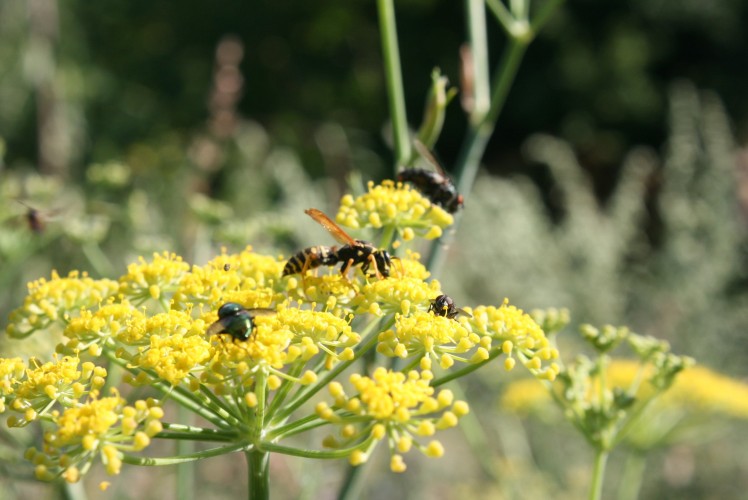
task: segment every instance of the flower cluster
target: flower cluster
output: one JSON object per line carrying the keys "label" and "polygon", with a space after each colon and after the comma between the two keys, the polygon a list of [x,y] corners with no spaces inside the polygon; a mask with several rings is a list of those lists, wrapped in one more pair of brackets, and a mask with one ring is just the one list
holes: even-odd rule
{"label": "flower cluster", "polygon": [[386,438],[391,445],[391,469],[395,472],[404,472],[406,467],[401,454],[409,451],[414,446],[428,457],[441,457],[445,451],[439,441],[433,439],[426,444],[419,443],[418,439],[431,437],[439,430],[456,426],[459,418],[468,413],[468,405],[463,401],[455,401],[450,390],[442,390],[434,397],[435,389],[429,384],[434,375],[428,370],[421,372],[411,371],[406,374],[379,367],[374,372],[372,378],[355,374],[350,377],[350,383],[357,392],[356,396],[348,396],[340,383],[335,382],[329,385],[329,391],[334,400],[332,407],[321,401],[315,410],[321,418],[341,426],[340,438],[329,436],[325,443],[331,447],[347,447],[356,442],[349,459],[354,466],[366,462],[374,446]]}
{"label": "flower cluster", "polygon": [[385,227],[397,228],[405,241],[412,240],[416,235],[430,240],[438,238],[446,227],[453,223],[453,216],[438,205],[433,204],[419,192],[408,185],[387,180],[378,185],[368,183],[368,192],[356,198],[347,195],[342,198],[336,220],[341,224],[355,229],[369,227],[378,229]]}
{"label": "flower cluster", "polygon": [[[135,454],[153,438],[198,439],[207,434],[212,442],[225,442],[227,451],[262,449],[284,450],[280,440],[324,424],[340,426],[340,438],[328,438],[324,444],[335,450],[309,452],[309,456],[348,457],[352,464],[362,464],[378,443],[385,440],[391,451],[393,471],[406,470],[402,455],[414,446],[430,457],[442,456],[442,445],[431,437],[438,431],[454,426],[469,409],[465,402],[455,401],[450,391],[437,389],[444,381],[465,374],[505,355],[504,368],[511,369],[518,359],[538,377],[552,381],[559,369],[551,362],[558,354],[529,315],[508,304],[460,309],[457,317],[431,307],[436,297],[444,294],[438,281],[431,280],[417,253],[407,252],[393,260],[388,278],[364,275],[359,266],[345,276],[331,266],[319,266],[303,274],[283,275],[286,260],[257,253],[249,247],[237,254],[222,253],[205,265],[189,265],[176,255],[164,252],[131,264],[117,281],[93,279],[76,273],[32,283],[27,301],[11,315],[10,336],[23,337],[37,330],[55,329],[65,335],[57,350],[62,356],[46,363],[15,359],[0,360],[0,408],[15,411],[13,425],[24,425],[42,416],[51,423],[42,448],[28,453],[42,479],[62,476],[73,482],[99,458],[110,473],[118,473],[121,463],[141,463]],[[337,220],[349,225],[399,231],[405,241],[415,233],[434,238],[453,218],[409,187],[386,182],[356,200],[345,198]],[[124,370],[124,383],[163,395],[199,415],[209,428],[160,423],[163,412],[155,399],[130,404],[118,393],[99,398],[106,374],[104,362]],[[380,367],[369,373],[354,373],[346,389],[335,379],[368,353],[376,352],[390,358],[390,368],[402,358],[405,368],[399,371]],[[320,403],[312,415],[298,416],[309,400],[326,389],[334,397],[331,405]]]}
{"label": "flower cluster", "polygon": [[149,445],[152,437],[161,432],[164,412],[157,402],[139,400],[132,406],[127,406],[125,401],[114,389],[112,396],[99,399],[95,397],[86,403],[71,407],[53,416],[55,431],[45,433],[43,451],[31,447],[26,454],[26,458],[36,465],[35,473],[38,479],[51,480],[61,476],[68,482],[77,482],[82,474],[87,472],[95,458],[99,457],[110,475],[119,474],[122,464],[123,451],[141,451]]}
{"label": "flower cluster", "polygon": [[9,410],[15,413],[8,420],[9,427],[22,427],[33,421],[50,414],[58,405],[67,406],[75,405],[81,398],[103,386],[105,382],[106,370],[90,362],[80,363],[80,359],[66,356],[43,364],[34,359],[30,360],[27,368],[21,358],[0,359],[0,375],[2,379],[2,387],[0,387],[0,413]]}
{"label": "flower cluster", "polygon": [[[640,335],[625,327],[581,325],[580,334],[599,354],[594,359],[581,355],[566,366],[559,369],[555,382],[544,387],[536,380],[520,380],[509,385],[502,398],[502,406],[507,410],[519,413],[547,413],[554,403],[562,408],[563,413],[599,452],[607,453],[619,442],[624,439],[633,447],[644,451],[665,443],[673,436],[677,435],[676,428],[688,424],[688,417],[706,412],[719,412],[744,418],[748,415],[748,407],[744,403],[747,389],[736,382],[694,365],[693,359],[671,353],[669,343],[652,337]],[[568,312],[554,310],[547,313],[534,313],[545,324],[554,324],[561,327],[568,322]],[[611,360],[608,353],[619,346],[627,346],[639,360]]]}
{"label": "flower cluster", "polygon": [[68,314],[74,314],[82,308],[94,307],[117,292],[119,288],[117,282],[105,279],[97,280],[90,278],[84,273],[73,271],[66,277],[61,277],[54,271],[50,280],[40,279],[28,284],[28,294],[22,307],[12,312],[9,318],[9,324],[6,331],[10,337],[23,338],[37,331],[49,328],[56,324]]}
{"label": "flower cluster", "polygon": [[[659,444],[664,444],[667,437],[673,435],[673,426],[703,425],[705,415],[720,415],[741,419],[748,419],[748,385],[715,372],[703,366],[696,365],[683,369],[668,391],[663,393],[647,406],[645,413],[639,418],[640,424],[626,436],[628,443],[640,449],[650,449]],[[607,388],[612,392],[616,387],[625,390],[638,401],[648,401],[659,392],[651,382],[655,368],[633,360],[615,359],[607,368],[605,379]],[[521,379],[508,385],[501,399],[501,405],[506,411],[522,414],[548,414],[552,411],[553,401],[550,392],[536,379]],[[586,398],[591,398],[596,385],[590,381]]]}

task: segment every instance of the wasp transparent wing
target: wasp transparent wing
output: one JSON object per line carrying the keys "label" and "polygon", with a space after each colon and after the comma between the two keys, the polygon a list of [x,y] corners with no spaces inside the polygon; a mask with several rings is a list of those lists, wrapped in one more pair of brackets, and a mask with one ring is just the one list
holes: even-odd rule
{"label": "wasp transparent wing", "polygon": [[347,245],[354,245],[356,244],[355,240],[344,231],[333,221],[321,211],[317,209],[312,208],[305,210],[305,213],[311,217],[322,226],[340,243]]}

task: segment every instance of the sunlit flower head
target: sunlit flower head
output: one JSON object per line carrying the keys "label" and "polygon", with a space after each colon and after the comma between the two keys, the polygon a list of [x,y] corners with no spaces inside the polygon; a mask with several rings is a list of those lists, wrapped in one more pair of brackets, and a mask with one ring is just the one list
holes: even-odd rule
{"label": "sunlit flower head", "polygon": [[417,278],[405,277],[401,278],[393,277],[386,280],[373,281],[363,286],[360,294],[356,296],[352,302],[355,312],[360,314],[367,313],[381,314],[392,313],[408,314],[411,310],[427,309],[431,299],[439,293],[439,283],[435,280],[429,283]]}
{"label": "sunlit flower head", "polygon": [[15,384],[23,377],[26,365],[21,358],[0,358],[0,413],[4,412],[6,408],[6,396],[12,395],[15,390]]}
{"label": "sunlit flower head", "polygon": [[3,364],[5,373],[3,390],[7,392],[6,400],[8,408],[21,416],[12,416],[7,425],[14,427],[24,426],[44,414],[51,412],[55,405],[68,406],[76,404],[79,399],[103,386],[105,382],[106,370],[89,362],[80,363],[79,358],[64,356],[43,364],[33,359],[29,362],[29,366],[19,376],[17,360],[8,360]]}
{"label": "sunlit flower head", "polygon": [[360,341],[360,336],[352,330],[347,321],[328,312],[297,309],[298,308],[280,308],[276,314],[258,316],[253,319],[254,328],[246,341],[235,340],[224,334],[224,340],[214,343],[215,355],[203,378],[207,380],[231,378],[230,370],[242,363],[246,364],[248,373],[258,366],[282,377],[286,377],[279,370],[287,364],[298,360],[305,362],[318,355],[325,356],[327,368],[342,359],[351,359],[353,354],[352,348]]}
{"label": "sunlit flower head", "polygon": [[126,401],[115,392],[113,396],[99,399],[94,398],[86,403],[67,409],[54,417],[54,429],[44,434],[45,445],[42,452],[32,448],[25,455],[37,465],[36,474],[39,479],[48,480],[61,476],[68,482],[77,482],[82,474],[88,470],[96,458],[100,458],[108,474],[113,475],[118,474],[121,468],[123,451],[140,451],[150,443],[150,438],[162,430],[160,420],[164,413],[155,401],[136,401],[133,406],[127,406]]}
{"label": "sunlit flower head", "polygon": [[509,305],[506,299],[501,307],[487,306],[479,306],[471,311],[472,317],[463,320],[476,334],[491,340],[485,344],[486,349],[492,343],[499,343],[502,349],[511,362],[505,364],[508,369],[512,367],[515,356],[520,358],[528,369],[541,378],[554,379],[557,373],[557,368],[554,363],[543,369],[542,363],[558,358],[558,351],[552,347],[541,328],[530,316],[514,306]]}
{"label": "sunlit flower head", "polygon": [[419,253],[410,250],[406,250],[405,257],[399,259],[393,263],[393,267],[397,276],[404,277],[409,277],[424,280],[430,277],[431,273],[426,268],[420,261],[421,257]]}
{"label": "sunlit flower head", "polygon": [[160,378],[174,385],[184,380],[191,372],[209,359],[211,352],[211,345],[204,335],[194,334],[191,323],[186,322],[182,325],[171,315],[161,315],[157,319],[161,326],[171,329],[164,335],[153,334],[149,336],[149,347],[140,347],[140,352],[131,359],[130,366],[154,371]]}
{"label": "sunlit flower head", "polygon": [[42,329],[48,328],[53,322],[60,321],[67,316],[77,316],[81,309],[94,307],[116,293],[118,289],[117,282],[105,279],[95,280],[84,274],[73,271],[66,277],[62,278],[54,271],[50,280],[42,278],[28,284],[29,292],[22,306],[10,314],[7,332],[10,337],[20,338]]}
{"label": "sunlit flower head", "polygon": [[[217,257],[204,266],[193,266],[190,272],[182,277],[173,298],[175,309],[185,309],[205,304],[208,308],[217,308],[223,303],[231,301],[245,304],[249,307],[266,307],[275,300],[282,300],[283,284],[280,279],[284,263],[279,259],[255,253],[248,246],[242,253],[231,255],[223,254]],[[244,299],[239,299],[238,294],[244,294]]]}
{"label": "sunlit flower head", "polygon": [[119,279],[121,293],[136,304],[141,303],[149,299],[158,300],[164,300],[176,290],[178,284],[184,275],[189,272],[190,266],[182,260],[181,256],[165,252],[161,254],[155,253],[151,261],[147,261],[141,257],[138,263],[130,264],[126,274]]}
{"label": "sunlit flower head", "polygon": [[442,368],[449,368],[455,361],[468,362],[473,361],[478,362],[488,358],[487,350],[482,356],[461,356],[475,348],[480,342],[480,336],[469,332],[460,322],[427,312],[418,311],[408,316],[401,315],[397,316],[394,328],[381,333],[379,339],[378,351],[389,356],[407,357],[412,356],[434,360],[441,364]]}
{"label": "sunlit flower head", "polygon": [[99,348],[100,344],[116,340],[126,344],[136,344],[146,335],[146,316],[127,302],[102,305],[97,311],[82,310],[78,318],[73,318],[68,324],[64,332],[69,341],[66,346],[69,351],[87,351],[92,354],[98,354],[98,352],[92,352],[91,346]]}
{"label": "sunlit flower head", "polygon": [[304,277],[291,277],[288,281],[289,285],[289,295],[292,299],[302,302],[318,303],[325,306],[333,311],[338,306],[346,306],[357,297],[361,286],[357,280],[348,279],[336,270],[324,271],[314,270]]}
{"label": "sunlit flower head", "polygon": [[453,223],[453,216],[437,205],[432,205],[430,201],[419,192],[408,185],[386,180],[379,185],[369,182],[368,192],[356,198],[349,195],[343,197],[336,219],[339,224],[356,229],[366,227],[378,228],[387,227],[395,227],[406,241],[417,235],[429,239],[440,237],[444,229]]}
{"label": "sunlit flower head", "polygon": [[[370,377],[353,374],[349,380],[357,394],[348,396],[340,383],[335,382],[329,385],[329,391],[334,400],[332,407],[321,402],[317,407],[317,414],[322,418],[343,427],[342,437],[348,442],[360,441],[360,446],[350,457],[351,463],[355,465],[365,462],[372,448],[378,442],[386,439],[394,456],[416,447],[427,456],[438,457],[443,454],[443,448],[437,440],[422,444],[419,438],[429,438],[438,430],[456,426],[459,419],[469,412],[466,402],[455,400],[450,390],[442,390],[435,394],[434,388],[430,386],[431,372],[427,371],[422,372],[412,371],[407,374],[378,367]],[[401,459],[395,459],[393,470],[400,473],[405,469]],[[348,443],[338,441],[337,445],[344,445]]]}
{"label": "sunlit flower head", "polygon": [[227,263],[229,266],[229,270],[224,272],[235,273],[241,278],[242,282],[240,287],[244,289],[267,287],[272,288],[277,291],[284,291],[281,276],[286,261],[278,257],[274,257],[257,253],[253,251],[250,245],[241,252],[237,254],[219,256],[208,264],[224,269]]}

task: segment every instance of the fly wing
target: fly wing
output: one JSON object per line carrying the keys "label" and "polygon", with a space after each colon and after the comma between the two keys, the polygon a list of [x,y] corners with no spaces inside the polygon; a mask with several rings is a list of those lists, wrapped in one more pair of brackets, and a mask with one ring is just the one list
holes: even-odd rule
{"label": "fly wing", "polygon": [[471,318],[473,317],[472,314],[461,308],[456,308],[457,312]]}
{"label": "fly wing", "polygon": [[355,240],[344,231],[333,221],[321,211],[317,209],[311,208],[304,211],[306,213],[322,226],[340,243],[352,246],[356,244]]}
{"label": "fly wing", "polygon": [[269,316],[277,314],[277,312],[275,309],[267,308],[251,308],[246,310],[252,317],[265,316]]}
{"label": "fly wing", "polygon": [[433,155],[423,143],[418,140],[414,140],[414,147],[418,152],[420,156],[434,167],[438,173],[447,178],[447,175],[443,168]]}

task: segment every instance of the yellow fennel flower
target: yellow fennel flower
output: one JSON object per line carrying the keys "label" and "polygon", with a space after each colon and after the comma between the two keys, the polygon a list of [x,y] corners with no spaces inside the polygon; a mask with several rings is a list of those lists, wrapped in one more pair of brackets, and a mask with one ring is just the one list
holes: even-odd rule
{"label": "yellow fennel flower", "polygon": [[443,229],[450,225],[454,222],[452,215],[436,205],[432,205],[430,201],[419,192],[406,184],[396,183],[390,180],[386,180],[377,185],[370,181],[368,185],[368,192],[356,198],[347,195],[342,198],[340,208],[335,220],[340,224],[356,229],[366,227],[378,228],[387,227],[395,228],[404,235],[404,239],[411,239],[412,232],[428,239],[433,239],[441,236]]}
{"label": "yellow fennel flower", "polygon": [[[397,455],[408,451],[414,446],[427,456],[439,457],[444,453],[440,442],[432,440],[424,445],[418,438],[431,436],[438,430],[456,426],[459,418],[468,412],[467,404],[462,401],[456,401],[449,390],[442,390],[434,397],[435,389],[429,385],[432,375],[429,371],[411,371],[407,374],[378,367],[370,378],[354,373],[350,378],[350,383],[357,392],[355,396],[347,396],[341,384],[335,382],[329,385],[329,391],[334,400],[332,408],[323,402],[317,406],[317,414],[322,418],[343,427],[342,442],[328,440],[328,444],[344,446],[351,442],[361,443],[350,456],[351,464],[356,465],[364,462],[377,442],[386,441],[392,454]],[[405,465],[399,458],[396,462],[398,471]]]}
{"label": "yellow fennel flower", "polygon": [[95,280],[74,270],[66,278],[62,278],[54,271],[50,280],[42,278],[28,284],[29,293],[24,300],[24,304],[10,314],[7,332],[9,336],[19,338],[25,337],[37,330],[48,328],[54,322],[61,321],[67,316],[77,316],[80,309],[94,307],[117,292],[118,286],[116,282],[111,280]]}
{"label": "yellow fennel flower", "polygon": [[112,396],[99,399],[94,398],[86,403],[67,409],[53,419],[55,428],[44,435],[45,445],[42,452],[31,447],[25,455],[37,465],[37,477],[46,481],[61,475],[68,482],[77,482],[82,472],[88,470],[96,456],[100,457],[109,474],[118,474],[121,468],[123,451],[139,451],[148,445],[151,437],[161,431],[162,427],[160,420],[164,413],[155,401],[136,401],[133,406],[127,406],[125,400],[114,391]]}
{"label": "yellow fennel flower", "polygon": [[94,344],[117,341],[129,344],[135,344],[143,338],[146,330],[145,326],[146,318],[144,314],[125,301],[121,303],[113,303],[105,305],[95,312],[88,310],[81,310],[80,317],[71,319],[63,334],[71,340],[66,344],[67,349],[85,349]]}
{"label": "yellow fennel flower", "polygon": [[119,279],[121,294],[138,304],[150,299],[163,301],[167,299],[165,295],[173,293],[181,279],[189,270],[189,265],[182,261],[181,257],[172,253],[165,252],[161,254],[155,253],[150,263],[141,257],[138,263],[128,265],[128,272]]}
{"label": "yellow fennel flower", "polygon": [[[532,371],[537,377],[553,380],[557,373],[557,367],[553,364],[543,369],[543,363],[558,358],[558,351],[552,347],[540,326],[527,314],[517,307],[509,305],[507,299],[500,307],[488,306],[479,306],[471,311],[472,317],[463,320],[465,325],[470,327],[472,331],[490,341],[484,341],[484,347],[488,347],[494,343],[500,344],[503,351],[509,358],[520,356],[526,367]],[[508,363],[506,368],[510,369],[513,363]]]}
{"label": "yellow fennel flower", "polygon": [[432,358],[440,362],[443,368],[448,368],[456,361],[469,362],[472,358],[458,356],[475,348],[480,343],[480,336],[470,332],[458,321],[426,312],[418,311],[409,316],[397,315],[394,329],[380,333],[378,351],[389,356],[397,356],[403,358],[410,356],[417,356],[423,358]]}
{"label": "yellow fennel flower", "polygon": [[[435,280],[429,284],[421,279],[412,277],[397,277],[393,276],[386,280],[378,280],[364,285],[360,293],[352,302],[356,312],[360,314],[369,312],[384,313],[393,313],[409,314],[411,307],[419,306],[426,310],[431,299],[439,294],[439,283]],[[375,309],[371,310],[374,305]]]}
{"label": "yellow fennel flower", "polygon": [[[9,386],[6,391],[8,407],[15,412],[20,413],[21,417],[11,417],[7,425],[14,427],[24,426],[41,415],[48,413],[53,409],[55,403],[64,406],[74,405],[81,398],[90,392],[97,390],[105,384],[106,371],[103,367],[99,367],[90,362],[81,363],[78,358],[65,356],[43,364],[32,359],[23,374],[5,382]],[[9,363],[4,363],[7,371],[19,368],[18,360],[9,360]]]}

